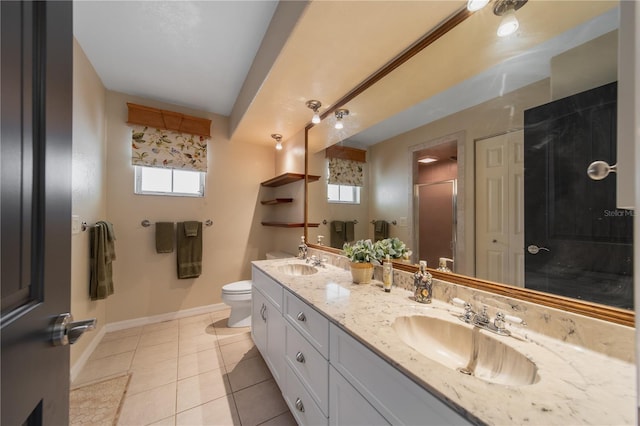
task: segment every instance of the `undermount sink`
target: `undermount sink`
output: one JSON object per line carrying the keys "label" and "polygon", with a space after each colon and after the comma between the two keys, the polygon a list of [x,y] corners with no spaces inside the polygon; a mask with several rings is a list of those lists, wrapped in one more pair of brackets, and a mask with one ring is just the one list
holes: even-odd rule
{"label": "undermount sink", "polygon": [[312,266],[307,265],[303,264],[288,264],[282,265],[277,267],[277,270],[282,273],[289,275],[296,276],[309,275],[317,273],[318,269]]}
{"label": "undermount sink", "polygon": [[538,369],[534,362],[513,348],[486,334],[476,327],[470,327],[463,324],[427,316],[405,316],[396,318],[392,327],[402,341],[420,353],[445,366],[467,375],[472,375],[485,381],[504,385],[519,386],[534,384],[539,380]]}

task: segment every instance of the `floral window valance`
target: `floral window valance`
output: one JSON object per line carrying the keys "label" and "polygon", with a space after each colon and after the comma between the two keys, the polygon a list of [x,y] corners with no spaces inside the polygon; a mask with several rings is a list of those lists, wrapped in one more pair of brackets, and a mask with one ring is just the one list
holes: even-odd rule
{"label": "floral window valance", "polygon": [[139,125],[132,125],[132,165],[189,170],[207,172],[207,144],[209,137],[195,135],[168,130]]}
{"label": "floral window valance", "polygon": [[351,160],[347,160],[339,158],[329,158],[329,184],[334,184],[354,186],[363,186],[364,179],[363,174],[363,163]]}

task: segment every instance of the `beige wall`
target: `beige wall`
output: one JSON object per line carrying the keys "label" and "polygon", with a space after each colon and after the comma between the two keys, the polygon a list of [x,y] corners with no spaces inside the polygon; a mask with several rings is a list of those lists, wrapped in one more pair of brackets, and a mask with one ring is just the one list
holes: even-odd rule
{"label": "beige wall", "polygon": [[[465,253],[462,264],[456,266],[458,272],[471,275],[475,272],[474,251],[475,230],[474,197],[474,152],[475,140],[523,127],[523,110],[551,101],[550,94],[549,80],[546,79],[505,95],[415,129],[370,147],[371,191],[369,217],[391,220],[404,216],[412,217],[412,171],[410,147],[460,132],[465,135],[463,155],[458,151],[459,164],[464,164],[463,169],[459,171],[464,177],[458,185],[464,185],[464,198],[457,201],[464,205],[464,239],[459,239],[457,244],[463,244]],[[390,231],[391,236],[396,236],[411,246],[413,239],[411,228],[412,220],[408,219],[409,227],[391,226]]]}
{"label": "beige wall", "polygon": [[[107,218],[105,118],[105,102],[106,92],[101,81],[76,40],[74,38],[73,49],[73,125],[72,184],[72,214],[80,216],[80,220],[91,224]],[[107,321],[106,310],[106,301],[91,301],[89,297],[89,231],[72,235],[71,260],[71,311],[76,319],[97,318],[97,331],[87,333],[71,347],[71,366],[73,366]]]}
{"label": "beige wall", "polygon": [[[108,322],[114,322],[172,312],[221,302],[221,289],[224,284],[251,277],[250,261],[264,257],[271,241],[270,230],[260,225],[264,212],[259,200],[260,182],[274,176],[274,148],[228,141],[228,118],[222,116],[114,92],[107,92],[107,144],[108,218],[115,225],[117,259],[114,263],[114,277],[115,293],[107,299]],[[208,170],[204,198],[134,195],[134,170],[131,164],[131,131],[127,124],[127,102],[132,102],[212,119],[212,138],[208,150]],[[144,228],[139,223],[144,219],[155,221],[213,220],[213,227],[204,227],[203,272],[199,278],[177,280],[175,253],[158,255],[155,251],[154,227]]]}

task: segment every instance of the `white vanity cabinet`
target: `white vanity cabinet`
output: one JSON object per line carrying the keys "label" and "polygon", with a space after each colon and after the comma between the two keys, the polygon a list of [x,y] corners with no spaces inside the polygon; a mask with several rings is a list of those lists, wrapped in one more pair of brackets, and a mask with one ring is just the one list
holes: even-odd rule
{"label": "white vanity cabinet", "polygon": [[344,425],[355,426],[368,426],[389,425],[390,423],[351,385],[334,367],[330,366],[329,371],[329,376],[330,386],[329,390],[330,404],[330,413],[329,424],[332,426],[340,426]]}
{"label": "white vanity cabinet", "polygon": [[283,296],[283,287],[254,266],[252,277],[252,333],[253,340],[271,371],[275,380],[282,389],[285,383],[285,363],[284,359],[285,337],[285,322],[281,311]]}
{"label": "white vanity cabinet", "polygon": [[[372,406],[366,415],[375,416],[374,410],[381,414],[388,423],[395,425],[469,425],[468,421],[437,398],[418,385],[355,339],[332,323],[330,329],[330,365],[349,382],[357,392]],[[337,388],[332,381],[330,388],[330,401],[334,401],[335,397],[332,393]],[[334,407],[340,408],[335,402],[330,407],[330,417],[334,417]],[[347,414],[343,411],[345,418]]]}

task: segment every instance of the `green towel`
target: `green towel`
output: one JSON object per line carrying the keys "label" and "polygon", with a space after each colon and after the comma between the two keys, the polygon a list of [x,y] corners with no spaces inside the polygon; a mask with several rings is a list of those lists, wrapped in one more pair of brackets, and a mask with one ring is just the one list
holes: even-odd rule
{"label": "green towel", "polygon": [[201,224],[200,222],[192,221],[186,221],[188,222],[184,222],[184,230],[185,236],[190,237],[194,237],[198,235],[199,228],[201,228]]}
{"label": "green towel", "polygon": [[[198,277],[202,271],[202,254],[203,250],[202,231],[202,222],[178,222],[177,227],[177,270],[179,279],[192,278]],[[191,230],[195,226],[196,231],[194,236],[187,236],[187,230]]]}
{"label": "green towel", "polygon": [[156,253],[172,253],[174,249],[174,222],[155,222]]}
{"label": "green towel", "polygon": [[114,293],[114,288],[112,274],[112,262],[116,259],[115,250],[115,234],[111,223],[104,221],[99,221],[90,230],[90,296],[91,300],[104,299]]}

